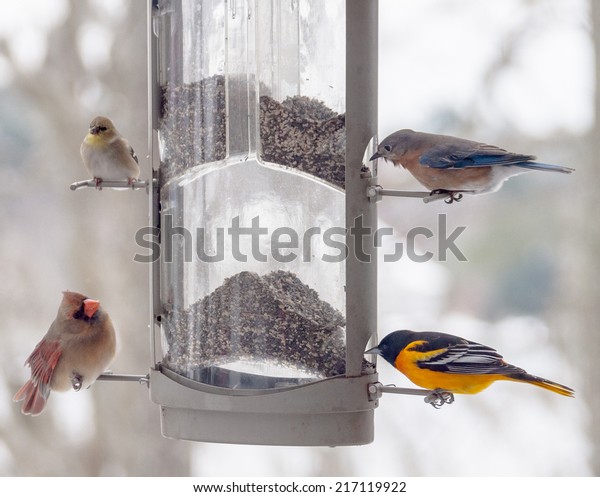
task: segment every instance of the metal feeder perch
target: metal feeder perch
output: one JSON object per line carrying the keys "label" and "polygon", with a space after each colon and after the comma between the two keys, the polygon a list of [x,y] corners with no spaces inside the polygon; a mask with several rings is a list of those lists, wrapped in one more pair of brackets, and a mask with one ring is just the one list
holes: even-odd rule
{"label": "metal feeder perch", "polygon": [[149,378],[150,398],[161,406],[161,427],[164,436],[187,440],[274,445],[359,445],[373,441],[373,413],[378,401],[368,388],[378,380],[373,366],[362,355],[376,325],[376,260],[372,237],[359,236],[353,229],[358,218],[364,228],[376,229],[376,205],[364,193],[376,184],[373,174],[360,174],[367,146],[376,133],[377,81],[377,3],[358,0],[207,0],[195,2],[151,1],[150,28],[152,157],[154,176],[151,199],[152,223],[160,232],[161,259],[152,266],[153,364]]}

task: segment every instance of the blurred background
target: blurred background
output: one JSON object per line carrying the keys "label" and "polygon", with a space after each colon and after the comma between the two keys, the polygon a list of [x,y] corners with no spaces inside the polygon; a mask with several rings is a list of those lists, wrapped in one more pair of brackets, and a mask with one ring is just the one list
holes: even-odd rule
{"label": "blurred background", "polygon": [[[4,321],[0,354],[0,475],[37,476],[553,476],[600,476],[600,370],[594,367],[600,354],[599,320],[600,308],[600,234],[596,196],[600,182],[596,67],[600,51],[600,4],[584,0],[380,0],[379,139],[400,128],[451,134],[498,145],[513,151],[538,155],[539,160],[577,168],[573,176],[531,173],[510,180],[497,194],[465,198],[460,204],[424,204],[417,200],[386,198],[379,204],[380,222],[400,234],[420,225],[438,233],[438,215],[447,214],[448,231],[466,225],[456,243],[469,262],[460,262],[449,252],[446,261],[379,263],[379,335],[401,328],[446,331],[496,347],[510,363],[576,389],[576,400],[525,385],[499,382],[480,395],[464,397],[436,412],[419,398],[385,394],[376,412],[375,442],[367,446],[344,448],[281,448],[193,443],[161,438],[158,406],[149,401],[147,389],[134,383],[97,382],[89,391],[54,395],[42,417],[24,417],[10,398],[29,375],[23,363],[53,319],[64,289],[78,290],[100,299],[119,328],[120,350],[112,368],[115,372],[145,374],[150,364],[148,320],[148,267],[134,262],[134,231],[148,223],[148,200],[145,191],[69,191],[69,183],[86,178],[78,148],[94,115],[109,115],[137,152],[145,179],[150,174],[147,133],[146,2],[121,0],[25,0],[3,3],[0,28],[0,314]],[[386,188],[421,189],[407,173],[381,163],[380,182]],[[385,362],[379,361],[380,381],[404,387],[410,383]],[[437,251],[437,238],[420,238],[417,252]]]}

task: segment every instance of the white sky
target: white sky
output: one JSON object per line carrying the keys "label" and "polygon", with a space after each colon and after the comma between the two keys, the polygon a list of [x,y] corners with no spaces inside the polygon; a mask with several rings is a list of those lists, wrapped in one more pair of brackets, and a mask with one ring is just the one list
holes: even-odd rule
{"label": "white sky", "polygon": [[[480,0],[380,0],[380,89],[379,100],[380,136],[384,137],[392,131],[405,127],[421,130],[431,119],[431,112],[444,107],[460,114],[474,102],[485,108],[476,108],[492,129],[507,125],[539,137],[561,130],[577,133],[585,131],[592,123],[592,103],[594,77],[593,50],[588,30],[586,0],[545,0],[536,2]],[[505,48],[502,43],[508,33],[518,33],[525,30],[514,51],[514,63],[509,70],[505,70],[490,89],[491,99],[477,93],[481,79],[491,59],[497,59]],[[531,11],[523,7],[526,3],[534,6]]]}

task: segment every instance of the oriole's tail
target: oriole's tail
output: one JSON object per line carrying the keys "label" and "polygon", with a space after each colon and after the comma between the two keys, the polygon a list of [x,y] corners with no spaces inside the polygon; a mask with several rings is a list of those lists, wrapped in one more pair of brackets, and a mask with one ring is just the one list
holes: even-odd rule
{"label": "oriole's tail", "polygon": [[507,375],[507,378],[514,381],[526,382],[551,391],[564,396],[574,397],[574,390],[569,387],[553,382],[549,380],[526,373],[521,373],[519,374]]}

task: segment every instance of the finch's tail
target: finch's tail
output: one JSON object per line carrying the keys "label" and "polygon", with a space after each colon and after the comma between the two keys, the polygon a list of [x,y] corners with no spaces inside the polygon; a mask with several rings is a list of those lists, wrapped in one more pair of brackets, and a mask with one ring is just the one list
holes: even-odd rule
{"label": "finch's tail", "polygon": [[567,167],[550,164],[536,162],[530,161],[520,162],[514,165],[524,168],[534,170],[540,170],[554,172],[559,172],[569,174],[576,170],[575,169]]}
{"label": "finch's tail", "polygon": [[43,410],[46,404],[50,391],[49,387],[41,388],[39,384],[34,384],[30,378],[17,392],[13,398],[14,402],[24,401],[21,410],[22,414],[28,414],[34,416],[39,415]]}
{"label": "finch's tail", "polygon": [[514,381],[526,382],[551,391],[561,395],[570,397],[574,397],[574,390],[569,387],[556,383],[546,379],[525,373],[519,373],[521,374],[507,375],[507,378]]}

